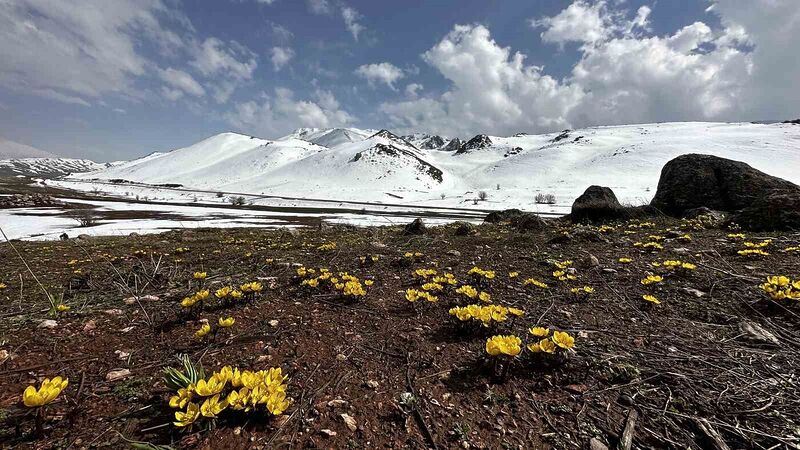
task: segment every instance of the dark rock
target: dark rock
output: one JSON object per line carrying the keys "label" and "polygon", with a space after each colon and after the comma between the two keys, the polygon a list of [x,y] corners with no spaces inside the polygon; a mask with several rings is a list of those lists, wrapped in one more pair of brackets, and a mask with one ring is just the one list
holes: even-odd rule
{"label": "dark rock", "polygon": [[59,237],[60,240],[64,241],[69,239],[69,237],[67,233],[62,233]]}
{"label": "dark rock", "polygon": [[425,140],[420,144],[420,148],[425,149],[436,149],[441,147],[445,145],[445,142],[442,137],[438,136],[439,135],[434,135]]}
{"label": "dark rock", "polygon": [[484,220],[485,222],[492,223],[509,222],[513,219],[517,218],[525,214],[524,212],[518,209],[506,209],[508,210],[496,211],[492,212],[487,215]]}
{"label": "dark rock", "polygon": [[709,155],[689,154],[677,157],[663,166],[656,193],[650,204],[669,215],[680,216],[686,211],[695,208],[706,207],[712,210],[725,211],[734,211],[749,207],[758,199],[780,190],[800,192],[800,187],[790,182],[761,172],[742,162],[717,157]]}
{"label": "dark rock", "polygon": [[462,154],[467,153],[471,151],[488,147],[492,145],[491,139],[487,135],[481,134],[477,135],[462,145],[456,153],[457,154]]}
{"label": "dark rock", "polygon": [[442,148],[442,150],[446,151],[450,151],[457,152],[461,147],[464,143],[461,139],[457,138],[453,138],[447,145]]}
{"label": "dark rock", "polygon": [[524,213],[523,215],[519,216],[511,221],[512,225],[520,232],[537,231],[544,229],[547,225],[543,219],[537,215],[532,213]]}
{"label": "dark rock", "polygon": [[689,219],[695,219],[702,216],[711,218],[714,222],[722,222],[725,218],[725,213],[720,211],[716,211],[706,207],[700,207],[687,210],[683,213],[683,217]]}
{"label": "dark rock", "polygon": [[625,210],[619,202],[611,188],[594,185],[586,189],[584,193],[573,202],[570,217],[573,222],[581,222],[585,221],[594,222],[601,222],[619,219],[625,216]]}
{"label": "dark rock", "polygon": [[77,239],[82,240],[86,240],[91,239],[91,236],[87,234],[79,234],[81,235],[77,236]]}
{"label": "dark rock", "polygon": [[793,120],[788,120],[781,122],[784,124],[791,124],[800,125],[800,119],[795,119]]}
{"label": "dark rock", "polygon": [[422,235],[427,232],[427,228],[425,224],[421,218],[418,218],[413,221],[405,226],[404,229],[403,234],[408,235]]}
{"label": "dark rock", "polygon": [[454,234],[457,236],[463,236],[475,234],[477,232],[476,228],[472,223],[466,222],[456,222],[456,229]]}
{"label": "dark rock", "polygon": [[800,230],[800,190],[786,190],[782,191],[775,191],[764,197],[755,200],[750,206],[732,214],[727,223],[735,223],[743,229],[753,231],[788,230]]}

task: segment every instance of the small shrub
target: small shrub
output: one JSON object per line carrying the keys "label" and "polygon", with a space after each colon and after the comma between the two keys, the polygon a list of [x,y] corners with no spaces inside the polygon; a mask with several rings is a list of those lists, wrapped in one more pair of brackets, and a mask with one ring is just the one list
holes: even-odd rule
{"label": "small shrub", "polygon": [[486,201],[488,197],[488,196],[487,192],[483,191],[480,191],[478,194],[478,199],[482,201]]}
{"label": "small shrub", "polygon": [[236,206],[240,206],[245,205],[246,201],[244,197],[242,196],[235,196],[237,197],[233,197],[229,200],[232,205]]}
{"label": "small shrub", "polygon": [[78,222],[79,227],[84,228],[91,227],[97,225],[98,223],[97,217],[92,213],[88,211],[81,211],[74,214],[72,218]]}
{"label": "small shrub", "polygon": [[535,196],[535,202],[538,204],[554,204],[556,203],[556,199],[554,194],[546,193],[548,194],[542,193],[537,193]]}

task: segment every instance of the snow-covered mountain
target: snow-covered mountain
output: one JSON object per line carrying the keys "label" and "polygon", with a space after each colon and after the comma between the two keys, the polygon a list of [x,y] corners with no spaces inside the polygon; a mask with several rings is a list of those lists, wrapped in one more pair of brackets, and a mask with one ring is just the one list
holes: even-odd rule
{"label": "snow-covered mountain", "polygon": [[110,167],[110,164],[97,163],[91,160],[51,157],[43,158],[24,158],[0,160],[0,176],[15,176],[20,175],[38,177],[54,177],[61,176],[83,172],[88,172],[101,170]]}
{"label": "snow-covered mountain", "polygon": [[518,134],[510,137],[479,135],[463,143],[443,138],[444,146],[429,148],[424,144],[434,136],[422,135],[398,136],[386,130],[330,129],[302,129],[276,140],[261,139],[234,133],[216,135],[191,146],[143,158],[93,172],[74,176],[81,179],[119,179],[152,184],[172,183],[202,189],[302,197],[390,202],[399,198],[417,204],[471,206],[480,190],[488,192],[488,200],[479,204],[481,208],[519,207],[534,210],[533,196],[537,193],[554,193],[559,203],[568,204],[592,183],[612,187],[623,202],[640,203],[648,201],[654,194],[662,165],[676,156],[688,153],[705,153],[742,161],[771,174],[800,184],[800,126],[789,124],[711,123],[692,122],[598,127],[539,135]]}
{"label": "snow-covered mountain", "polygon": [[57,158],[57,156],[51,153],[23,144],[0,137],[0,160],[27,158]]}

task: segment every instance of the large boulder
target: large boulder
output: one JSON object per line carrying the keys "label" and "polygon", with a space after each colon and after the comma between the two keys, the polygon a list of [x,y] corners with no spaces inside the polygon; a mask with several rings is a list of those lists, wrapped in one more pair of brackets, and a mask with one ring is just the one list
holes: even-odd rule
{"label": "large boulder", "polygon": [[613,191],[607,187],[592,185],[579,197],[574,202],[571,210],[570,219],[574,222],[601,222],[609,220],[615,220],[625,216],[625,208],[620,204]]}
{"label": "large boulder", "polygon": [[776,191],[800,192],[800,187],[790,182],[761,172],[742,162],[727,159],[709,155],[687,154],[678,157],[670,161],[663,167],[655,196],[650,204],[669,215],[680,216],[690,209],[704,207],[719,211],[734,211],[750,207],[756,200],[761,199]]}
{"label": "large boulder", "polygon": [[518,209],[508,209],[506,210],[498,211],[494,211],[488,214],[484,219],[485,222],[490,223],[494,223],[509,222],[516,218],[522,216],[526,213]]}
{"label": "large boulder", "polygon": [[732,214],[729,219],[729,223],[734,223],[747,230],[758,231],[783,230],[800,230],[800,190],[778,190],[757,199],[749,206]]}
{"label": "large boulder", "polygon": [[418,218],[413,221],[405,226],[403,230],[403,235],[422,235],[427,233],[427,226],[421,218]]}

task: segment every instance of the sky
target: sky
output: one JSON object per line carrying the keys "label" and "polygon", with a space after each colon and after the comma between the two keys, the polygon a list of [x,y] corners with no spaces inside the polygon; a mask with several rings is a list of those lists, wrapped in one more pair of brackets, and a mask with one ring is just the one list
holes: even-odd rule
{"label": "sky", "polygon": [[467,138],[479,133],[494,135],[547,132],[588,126],[673,121],[729,121],[782,120],[800,117],[800,67],[795,38],[800,35],[799,0],[182,0],[0,0],[0,137],[62,155],[105,161],[125,159],[186,146],[219,132],[232,131],[275,139],[299,127],[332,127],[387,128],[400,133],[415,131]]}

